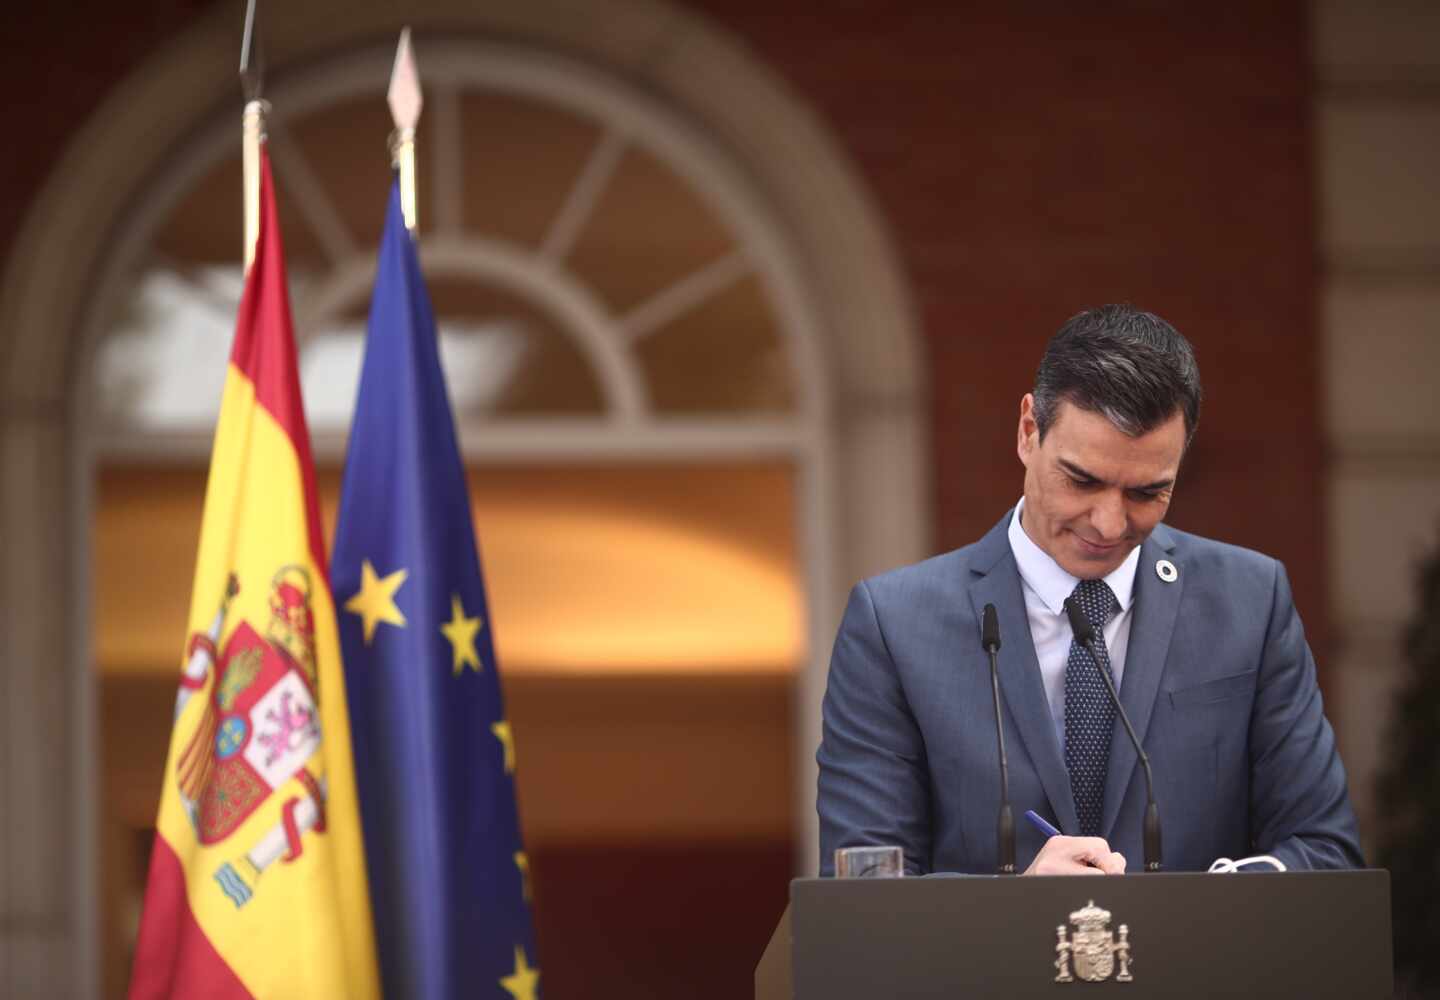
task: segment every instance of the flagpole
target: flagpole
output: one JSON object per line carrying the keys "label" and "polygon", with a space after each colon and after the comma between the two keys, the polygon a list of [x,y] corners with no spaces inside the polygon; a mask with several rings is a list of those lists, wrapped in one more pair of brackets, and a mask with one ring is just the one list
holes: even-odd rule
{"label": "flagpole", "polygon": [[258,236],[260,213],[260,162],[261,146],[265,139],[265,117],[271,106],[261,98],[264,69],[263,53],[258,36],[257,0],[248,0],[239,70],[242,92],[246,102],[242,116],[243,211],[243,251],[244,269],[247,274],[254,258]]}
{"label": "flagpole", "polygon": [[418,222],[415,157],[415,131],[423,104],[423,100],[410,37],[410,30],[408,26],[401,31],[387,97],[395,127],[390,136],[390,149],[393,167],[398,171],[402,212],[406,227],[413,234],[417,233]]}

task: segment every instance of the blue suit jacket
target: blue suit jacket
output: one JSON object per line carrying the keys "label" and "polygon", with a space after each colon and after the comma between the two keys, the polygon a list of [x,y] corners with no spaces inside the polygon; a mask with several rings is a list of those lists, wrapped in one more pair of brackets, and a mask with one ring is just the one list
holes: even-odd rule
{"label": "blue suit jacket", "polygon": [[[1017,865],[1024,870],[1043,844],[1043,837],[1020,817],[1032,808],[1070,835],[1079,829],[1069,781],[1029,632],[1022,587],[1007,535],[1009,513],[979,543],[862,582],[854,588],[835,643],[824,702],[818,789],[822,874],[831,872],[835,848],[863,844],[900,845],[909,871],[993,872],[997,863],[998,760],[988,659],[980,646],[980,612],[986,603],[997,606],[1002,635],[999,669],[1012,801],[1017,818]],[[1120,695],[1152,764],[1163,834],[1163,866],[1168,870],[1205,870],[1216,857],[1272,853],[1293,870],[1363,865],[1344,771],[1322,705],[1314,664],[1282,565],[1267,556],[1158,525],[1141,548],[1130,637]],[[1111,749],[1100,835],[1140,870],[1145,781],[1134,750],[1117,719]],[[1176,582],[1162,582],[1154,567],[1163,557],[1179,568]]]}

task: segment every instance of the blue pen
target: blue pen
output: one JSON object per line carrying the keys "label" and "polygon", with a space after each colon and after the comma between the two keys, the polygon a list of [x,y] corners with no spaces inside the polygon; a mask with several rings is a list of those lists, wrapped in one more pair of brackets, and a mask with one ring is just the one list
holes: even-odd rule
{"label": "blue pen", "polygon": [[1027,810],[1024,815],[1039,831],[1047,837],[1061,836],[1061,832],[1033,810]]}

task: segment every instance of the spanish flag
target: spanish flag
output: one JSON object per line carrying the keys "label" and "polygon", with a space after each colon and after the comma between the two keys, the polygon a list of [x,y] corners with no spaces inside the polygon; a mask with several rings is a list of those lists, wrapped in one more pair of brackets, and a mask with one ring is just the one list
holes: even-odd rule
{"label": "spanish flag", "polygon": [[303,411],[282,249],[268,158],[262,151],[260,224],[255,257],[246,279],[212,455],[182,669],[130,992],[131,998],[378,997],[379,989],[343,675],[307,429]]}

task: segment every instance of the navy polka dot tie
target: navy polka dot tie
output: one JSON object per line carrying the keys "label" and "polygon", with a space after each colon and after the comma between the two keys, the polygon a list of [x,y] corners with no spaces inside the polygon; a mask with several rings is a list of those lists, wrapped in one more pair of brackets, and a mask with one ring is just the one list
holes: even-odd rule
{"label": "navy polka dot tie", "polygon": [[1099,672],[1102,668],[1113,678],[1102,629],[1118,609],[1114,594],[1103,580],[1082,580],[1072,595],[1093,627],[1098,665],[1088,649],[1072,638],[1065,674],[1065,757],[1082,836],[1098,836],[1099,832],[1112,733],[1116,712]]}

